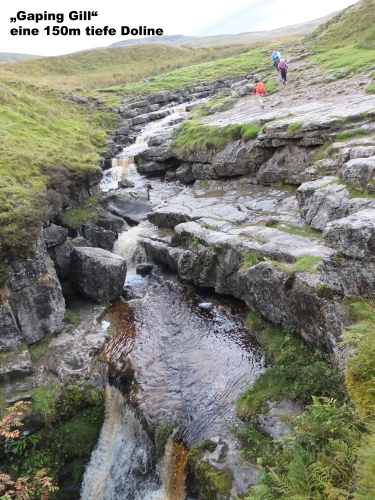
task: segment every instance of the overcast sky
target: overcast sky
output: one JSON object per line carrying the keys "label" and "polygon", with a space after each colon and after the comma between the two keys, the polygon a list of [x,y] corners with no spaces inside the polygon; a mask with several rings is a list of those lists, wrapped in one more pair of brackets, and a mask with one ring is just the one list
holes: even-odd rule
{"label": "overcast sky", "polygon": [[[58,55],[107,45],[133,37],[121,35],[121,26],[136,28],[140,25],[150,28],[161,28],[166,35],[180,34],[191,35],[235,34],[240,32],[251,31],[268,30],[315,19],[353,4],[356,0],[315,0],[311,1],[291,0],[232,0],[228,3],[217,0],[191,0],[185,3],[178,3],[174,0],[149,0],[121,2],[117,0],[67,0],[59,2],[53,2],[45,0],[18,0],[14,2],[3,0],[1,8],[0,25],[0,52],[9,52],[42,55]],[[17,20],[11,23],[10,18],[23,11],[28,15],[45,14],[64,14],[64,21],[43,20],[37,23],[33,20]],[[71,11],[97,11],[98,15],[89,21],[70,20],[68,16]],[[99,29],[107,26],[116,30],[116,35],[88,36],[84,31],[89,25]],[[47,35],[45,28],[49,26],[51,30],[55,26],[61,31],[80,28],[81,35]],[[21,28],[39,29],[39,35],[11,35],[10,30]]]}

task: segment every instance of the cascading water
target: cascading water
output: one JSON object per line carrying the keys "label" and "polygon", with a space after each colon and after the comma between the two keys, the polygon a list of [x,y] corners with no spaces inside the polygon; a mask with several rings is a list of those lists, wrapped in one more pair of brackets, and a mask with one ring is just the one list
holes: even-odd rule
{"label": "cascading water", "polygon": [[[117,382],[121,390],[111,386],[106,387],[106,415],[100,438],[85,472],[81,500],[185,500],[185,469],[188,453],[183,444],[174,442],[171,437],[167,442],[164,459],[158,464],[155,460],[155,448],[144,428],[153,429],[163,420],[167,420],[184,435],[184,440],[190,448],[201,439],[217,436],[230,440],[228,425],[237,423],[234,407],[238,394],[263,368],[263,361],[257,350],[256,343],[235,317],[223,314],[215,298],[206,299],[188,293],[175,277],[155,270],[151,276],[143,277],[135,274],[135,264],[145,262],[145,253],[138,244],[138,237],[151,223],[143,222],[120,235],[113,251],[125,257],[128,267],[126,285],[136,291],[133,300],[126,302],[118,300],[103,319],[111,337],[99,359],[108,365],[110,379]],[[133,158],[136,153],[147,148],[147,139],[154,130],[165,125],[171,116],[145,127],[139,139],[114,159],[112,169],[105,172],[106,178],[102,185],[103,190],[116,189],[120,179],[127,178],[142,187],[146,179],[137,173]],[[158,203],[174,190],[181,191],[181,187],[169,185],[164,189],[161,182],[154,178],[146,181],[153,183],[150,200]],[[144,426],[137,417],[138,413],[142,415]],[[183,113],[185,109],[179,109],[176,113]]]}

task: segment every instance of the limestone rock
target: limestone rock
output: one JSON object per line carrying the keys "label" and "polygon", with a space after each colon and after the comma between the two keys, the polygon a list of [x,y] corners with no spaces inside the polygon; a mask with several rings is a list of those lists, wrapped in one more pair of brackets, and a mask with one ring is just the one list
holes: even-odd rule
{"label": "limestone rock", "polygon": [[132,225],[137,224],[146,217],[146,215],[151,209],[151,204],[147,199],[139,198],[141,199],[136,199],[129,195],[124,193],[112,193],[103,198],[102,203],[104,207],[115,215],[122,217],[127,222]]}
{"label": "limestone rock", "polygon": [[323,231],[328,223],[365,209],[375,209],[375,200],[368,198],[351,198],[349,193],[345,186],[336,184],[334,178],[327,177],[317,181],[313,181],[302,184],[297,190],[296,195],[301,211],[301,215],[312,228]]}
{"label": "limestone rock", "polygon": [[34,343],[46,335],[53,332],[62,321],[65,313],[65,303],[59,281],[54,277],[46,273],[42,278],[12,295],[11,306],[18,323],[20,330],[28,344]]}
{"label": "limestone rock", "polygon": [[356,186],[364,188],[374,177],[375,171],[375,156],[372,156],[368,158],[356,158],[352,159],[345,163],[341,168],[339,172],[339,177],[344,181]]}
{"label": "limestone rock", "polygon": [[82,237],[73,238],[69,243],[65,243],[52,248],[49,252],[51,257],[54,262],[57,274],[60,279],[65,279],[68,277],[70,265],[70,256],[73,248],[78,247],[85,247],[89,246],[89,242]]}
{"label": "limestone rock", "polygon": [[8,351],[14,349],[18,346],[21,341],[23,337],[17,326],[16,321],[14,317],[13,312],[8,302],[6,302],[0,305],[0,351]]}
{"label": "limestone rock", "polygon": [[43,229],[43,238],[47,246],[48,247],[55,246],[64,243],[68,235],[68,229],[54,224],[50,224],[52,225]]}
{"label": "limestone rock", "polygon": [[33,370],[32,362],[29,351],[26,347],[17,349],[14,353],[10,353],[6,356],[10,359],[8,359],[0,365],[0,380],[2,381],[9,382],[18,379],[23,378],[31,374]]}
{"label": "limestone rock", "polygon": [[347,258],[336,254],[330,258],[325,258],[319,266],[321,278],[328,290],[332,290],[343,296],[355,297],[362,296],[373,296],[375,292],[375,263]]}
{"label": "limestone rock", "polygon": [[323,236],[327,244],[343,254],[356,259],[368,258],[375,261],[375,209],[369,209],[357,212],[347,217],[329,223],[324,231]]}
{"label": "limestone rock", "polygon": [[83,247],[79,248],[74,248],[71,255],[71,261],[69,273],[69,280],[75,289],[83,295],[86,296],[99,303],[104,302],[112,301],[118,298],[121,294],[126,275],[126,261],[120,256],[99,248]]}

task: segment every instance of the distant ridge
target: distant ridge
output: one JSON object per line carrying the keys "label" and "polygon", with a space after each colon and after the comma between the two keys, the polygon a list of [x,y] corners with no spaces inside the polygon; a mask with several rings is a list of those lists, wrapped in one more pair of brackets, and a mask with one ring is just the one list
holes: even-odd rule
{"label": "distant ridge", "polygon": [[160,43],[174,45],[174,46],[183,45],[194,47],[214,46],[240,44],[246,44],[259,42],[299,35],[303,36],[308,34],[315,30],[320,25],[326,22],[337,14],[337,11],[328,15],[308,22],[296,24],[268,31],[248,32],[239,33],[235,35],[227,34],[207,36],[186,36],[181,34],[144,37],[135,38],[118,42],[110,45],[109,47],[115,47],[129,45],[133,45],[149,43]]}
{"label": "distant ridge", "polygon": [[179,34],[174,35],[164,35],[158,36],[156,35],[147,37],[128,39],[130,40],[125,40],[111,44],[109,47],[130,45],[146,43],[151,43],[156,42],[160,43],[171,42],[175,42],[184,43],[184,41],[192,37],[187,36]]}
{"label": "distant ridge", "polygon": [[22,61],[40,58],[44,56],[26,54],[10,53],[6,53],[0,52],[0,62],[17,61]]}

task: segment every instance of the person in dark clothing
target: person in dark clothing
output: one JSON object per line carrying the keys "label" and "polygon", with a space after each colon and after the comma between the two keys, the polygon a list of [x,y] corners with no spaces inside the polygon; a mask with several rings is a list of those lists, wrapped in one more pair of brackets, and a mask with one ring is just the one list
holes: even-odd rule
{"label": "person in dark clothing", "polygon": [[281,59],[279,65],[279,69],[281,74],[281,78],[284,85],[286,84],[287,78],[287,72],[288,66],[284,59]]}

